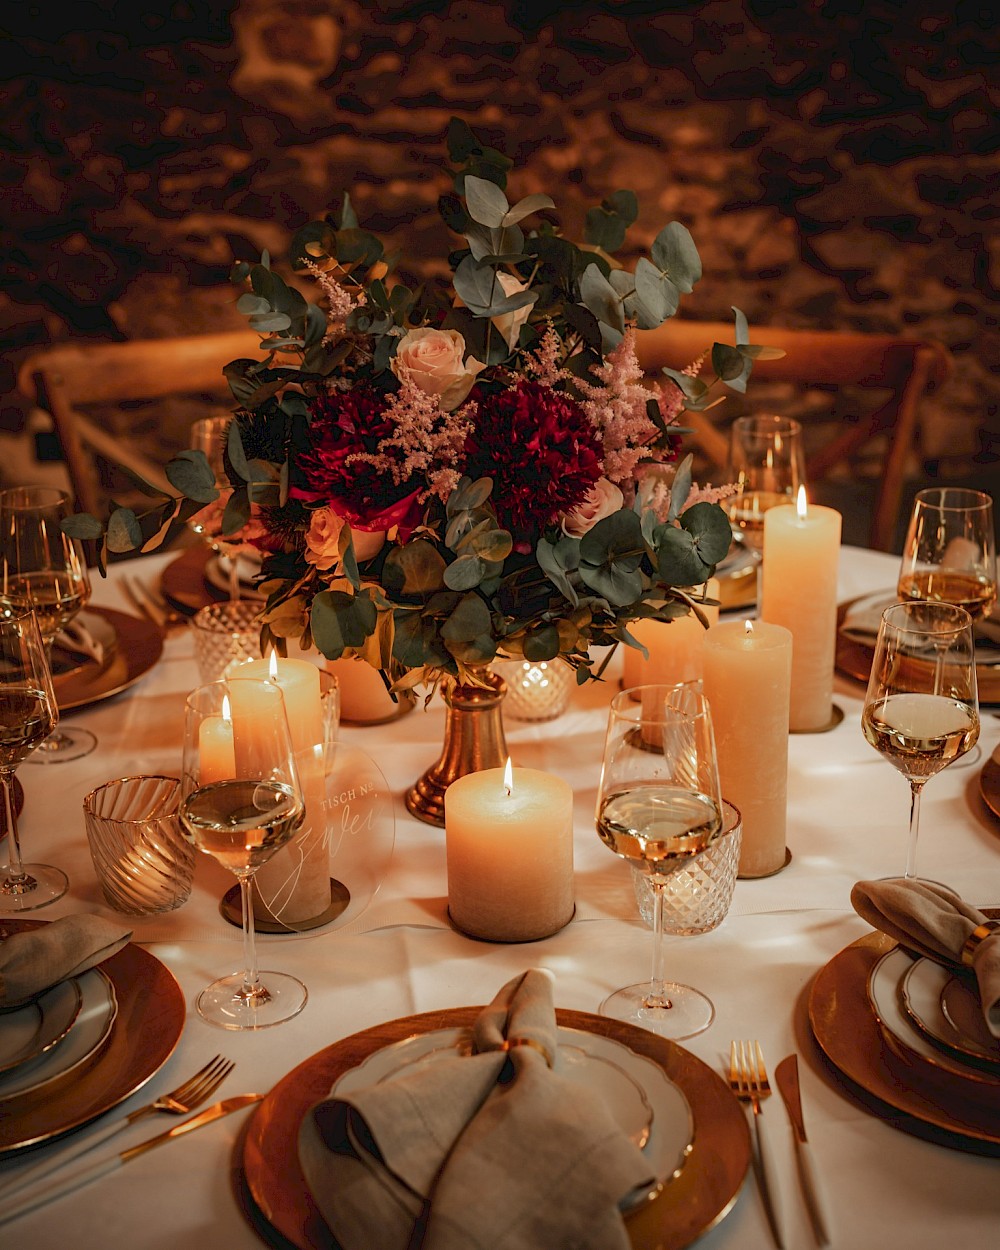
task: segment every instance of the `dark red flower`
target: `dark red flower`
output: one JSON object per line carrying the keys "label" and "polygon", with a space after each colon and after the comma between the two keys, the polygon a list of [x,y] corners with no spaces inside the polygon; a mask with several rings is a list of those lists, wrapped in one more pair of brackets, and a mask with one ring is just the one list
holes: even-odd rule
{"label": "dark red flower", "polygon": [[346,392],[326,391],[311,400],[310,448],[297,458],[300,479],[292,488],[289,495],[305,502],[327,506],[358,528],[367,530],[386,529],[397,524],[404,542],[421,518],[420,491],[410,483],[396,484],[391,473],[365,459],[350,459],[358,455],[375,456],[379,442],[394,433],[394,426],[385,417],[385,397],[371,386],[362,386]]}
{"label": "dark red flower", "polygon": [[473,478],[491,477],[494,483],[491,500],[500,524],[512,532],[517,550],[530,551],[542,528],[581,502],[601,475],[600,443],[594,428],[580,406],[569,397],[539,383],[521,380],[511,389],[479,399],[475,427],[467,440],[465,473]]}

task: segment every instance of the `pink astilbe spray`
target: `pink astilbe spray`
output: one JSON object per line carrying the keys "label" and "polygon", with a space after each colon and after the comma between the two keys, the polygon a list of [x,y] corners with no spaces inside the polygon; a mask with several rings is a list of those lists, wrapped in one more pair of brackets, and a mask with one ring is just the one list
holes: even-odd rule
{"label": "pink astilbe spray", "polygon": [[651,398],[657,401],[665,421],[674,422],[683,405],[683,397],[675,386],[669,392],[657,387],[652,389],[642,385],[643,373],[636,355],[634,330],[629,327],[621,341],[592,372],[598,380],[597,384],[580,379],[579,387],[583,397],[581,405],[603,440],[604,476],[619,485],[630,483],[641,460],[648,454],[647,450],[660,434],[647,412],[647,403]]}
{"label": "pink astilbe spray", "polygon": [[328,328],[322,342],[327,344],[339,337],[343,332],[345,322],[350,313],[360,306],[360,302],[328,273],[311,261],[306,261],[306,269],[316,281],[326,299],[327,307]]}
{"label": "pink astilbe spray", "polygon": [[565,348],[562,340],[551,323],[549,322],[536,350],[525,355],[523,362],[524,373],[540,383],[554,388],[561,382],[571,376],[561,363]]}
{"label": "pink astilbe spray", "polygon": [[[670,510],[673,480],[676,466],[650,465],[640,468],[637,478],[638,490],[643,506],[654,511],[661,523],[666,521]],[[681,512],[686,511],[697,503],[720,503],[737,492],[738,488],[734,483],[715,487],[710,484],[703,487],[693,482]]]}
{"label": "pink astilbe spray", "polygon": [[476,403],[468,403],[453,411],[444,411],[437,396],[426,393],[411,380],[404,380],[395,394],[389,397],[383,416],[394,428],[394,432],[379,442],[374,454],[357,453],[349,457],[347,462],[367,460],[377,471],[389,474],[397,486],[422,478],[427,482],[421,500],[434,496],[445,502],[458,483],[465,457],[465,447],[477,408]]}

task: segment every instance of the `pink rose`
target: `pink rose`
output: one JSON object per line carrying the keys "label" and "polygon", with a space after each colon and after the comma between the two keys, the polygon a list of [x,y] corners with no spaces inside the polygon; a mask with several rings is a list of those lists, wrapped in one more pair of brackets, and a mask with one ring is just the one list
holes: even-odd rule
{"label": "pink rose", "polygon": [[344,519],[327,507],[316,509],[311,515],[310,524],[305,536],[305,560],[323,573],[338,567],[341,559],[339,544],[342,531],[346,523]]}
{"label": "pink rose", "polygon": [[472,358],[465,362],[465,340],[458,331],[420,328],[410,330],[404,335],[390,364],[393,373],[401,382],[409,381],[427,394],[438,396],[443,409],[450,412],[464,402],[484,365]]}
{"label": "pink rose", "polygon": [[[494,317],[492,321],[507,343],[509,349],[514,350],[518,343],[521,327],[525,324],[533,306],[528,304],[520,309]],[[526,291],[528,288],[513,275],[498,271],[497,279],[507,297]]]}
{"label": "pink rose", "polygon": [[625,501],[621,490],[606,478],[602,477],[593,485],[585,498],[579,505],[563,514],[561,520],[563,532],[569,537],[580,538],[585,534],[600,520],[620,510]]}

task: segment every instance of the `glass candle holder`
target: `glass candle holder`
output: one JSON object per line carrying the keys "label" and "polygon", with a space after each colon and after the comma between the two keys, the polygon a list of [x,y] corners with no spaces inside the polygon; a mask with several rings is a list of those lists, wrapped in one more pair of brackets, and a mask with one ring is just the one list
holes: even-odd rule
{"label": "glass candle holder", "polygon": [[[730,908],[736,883],[742,834],[742,818],[737,808],[723,799],[723,831],[707,850],[692,858],[684,867],[673,874],[664,888],[662,920],[664,932],[679,936],[693,936],[711,931],[720,925]],[[646,924],[652,926],[653,895],[648,876],[633,868],[633,887],[640,914]]]}
{"label": "glass candle holder", "polygon": [[232,676],[236,666],[260,657],[260,601],[237,600],[212,604],[199,610],[192,620],[195,645],[195,655],[202,684],[208,684]]}
{"label": "glass candle holder", "polygon": [[506,681],[507,692],[503,707],[504,716],[511,719],[539,722],[556,718],[566,710],[575,681],[575,675],[571,667],[560,659],[551,661],[533,662],[525,660],[495,661],[491,668]]}
{"label": "glass candle holder", "polygon": [[182,835],[179,819],[180,781],[173,777],[138,775],[111,780],[85,796],[84,805],[85,824],[93,864],[106,901],[116,911],[131,915],[153,915],[177,909],[188,900],[192,887],[196,852]]}

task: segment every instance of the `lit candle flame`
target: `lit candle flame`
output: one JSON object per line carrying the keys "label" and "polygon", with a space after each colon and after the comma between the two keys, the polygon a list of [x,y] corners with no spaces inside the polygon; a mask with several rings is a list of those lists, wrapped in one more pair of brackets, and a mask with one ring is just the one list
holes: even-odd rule
{"label": "lit candle flame", "polygon": [[745,620],[745,634],[747,638],[752,637],[754,632],[753,628],[753,624],[752,620]]}
{"label": "lit candle flame", "polygon": [[798,489],[796,501],[797,512],[799,520],[805,520],[807,517],[807,503],[805,485],[800,485]]}
{"label": "lit candle flame", "polygon": [[278,673],[277,654],[276,650],[272,648],[269,657],[269,680],[276,682]]}
{"label": "lit candle flame", "polygon": [[512,758],[508,756],[505,767],[503,782],[507,796],[511,796],[512,792]]}
{"label": "lit candle flame", "polygon": [[231,709],[229,696],[224,694],[221,711],[222,719],[227,722],[232,722]]}

